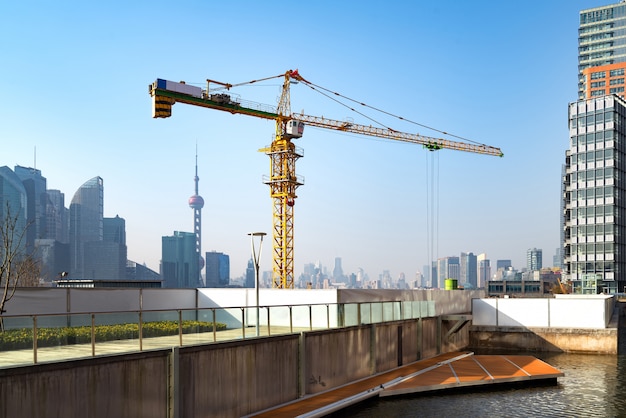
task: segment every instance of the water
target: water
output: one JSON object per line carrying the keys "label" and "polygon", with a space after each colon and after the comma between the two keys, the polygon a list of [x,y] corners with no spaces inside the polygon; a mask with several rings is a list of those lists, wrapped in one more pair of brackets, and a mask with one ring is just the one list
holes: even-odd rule
{"label": "water", "polygon": [[[472,392],[443,392],[427,395],[413,395],[405,397],[376,398],[340,412],[341,417],[467,417],[626,417],[626,356],[608,355],[556,354],[537,353],[532,355],[545,361],[563,372],[565,376],[558,379],[557,385],[536,387],[509,387]],[[527,353],[508,353],[512,354],[529,354]]]}

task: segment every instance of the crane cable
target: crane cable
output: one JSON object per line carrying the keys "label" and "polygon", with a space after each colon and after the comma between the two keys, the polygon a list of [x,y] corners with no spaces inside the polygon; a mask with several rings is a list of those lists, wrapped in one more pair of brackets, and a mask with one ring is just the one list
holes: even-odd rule
{"label": "crane cable", "polygon": [[[425,166],[426,170],[426,201],[427,211],[426,240],[428,265],[431,288],[438,279],[438,277],[433,277],[433,263],[438,260],[438,242],[439,220],[439,166],[438,162],[439,154],[427,153]],[[437,275],[438,268],[434,270]]]}
{"label": "crane cable", "polygon": [[[358,111],[344,103],[330,96],[334,95],[344,99],[392,117],[439,133],[445,135],[475,144],[485,146],[487,145],[471,140],[467,138],[452,134],[420,123],[386,111],[348,97],[320,86],[314,84],[306,80],[302,79],[301,81],[305,83],[308,87],[320,94],[358,114],[379,125],[394,132],[394,129]],[[324,93],[318,90],[322,90],[330,94]]]}

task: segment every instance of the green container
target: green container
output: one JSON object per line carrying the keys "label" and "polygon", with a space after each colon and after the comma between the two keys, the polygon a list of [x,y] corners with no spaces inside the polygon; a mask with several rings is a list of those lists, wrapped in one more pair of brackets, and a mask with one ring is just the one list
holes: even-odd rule
{"label": "green container", "polygon": [[458,287],[458,281],[455,279],[445,279],[445,290],[456,290]]}

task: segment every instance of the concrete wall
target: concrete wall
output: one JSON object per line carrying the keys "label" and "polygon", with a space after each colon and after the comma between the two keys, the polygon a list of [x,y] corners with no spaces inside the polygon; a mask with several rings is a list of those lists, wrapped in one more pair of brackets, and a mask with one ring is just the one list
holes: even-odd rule
{"label": "concrete wall", "polygon": [[474,350],[514,350],[560,352],[568,352],[618,354],[618,328],[608,329],[582,329],[548,328],[498,327],[483,327],[471,326],[470,331],[470,348]]}
{"label": "concrete wall", "polygon": [[271,407],[298,398],[299,335],[290,335],[185,348],[179,350],[179,405],[180,417],[227,417],[240,416]]}
{"label": "concrete wall", "polygon": [[168,404],[167,389],[168,379],[167,366],[168,352],[160,352],[132,354],[128,355],[31,366],[0,370],[0,417],[114,417],[129,418],[144,417],[149,418],[166,416]]}

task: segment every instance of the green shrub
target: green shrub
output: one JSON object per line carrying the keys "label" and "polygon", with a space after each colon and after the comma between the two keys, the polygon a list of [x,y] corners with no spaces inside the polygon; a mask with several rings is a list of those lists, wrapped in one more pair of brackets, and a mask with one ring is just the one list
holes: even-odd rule
{"label": "green shrub", "polygon": [[[91,326],[80,326],[76,327],[37,328],[37,347],[50,347],[77,344],[91,343]],[[96,342],[101,342],[139,338],[139,328],[137,323],[126,323],[128,324],[105,325],[98,325],[94,327],[95,337]],[[33,328],[28,328],[0,331],[0,351],[4,351],[20,349],[28,349],[33,347]],[[179,325],[177,321],[143,322],[142,337],[146,338],[175,335],[179,334]],[[213,322],[185,320],[182,324],[182,334],[213,332]],[[216,330],[226,330],[226,324],[216,323]]]}

